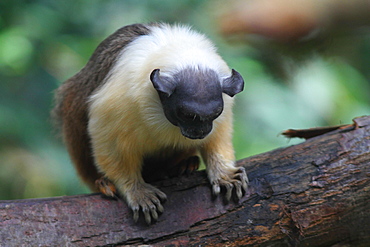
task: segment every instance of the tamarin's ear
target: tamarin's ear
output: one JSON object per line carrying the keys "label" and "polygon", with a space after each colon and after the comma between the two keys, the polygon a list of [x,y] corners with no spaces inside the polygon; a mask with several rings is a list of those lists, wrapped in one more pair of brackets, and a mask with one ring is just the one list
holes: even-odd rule
{"label": "tamarin's ear", "polygon": [[173,82],[170,81],[168,77],[160,76],[159,73],[160,70],[158,69],[154,69],[156,70],[153,70],[150,76],[150,80],[151,80],[154,87],[158,92],[160,92],[164,93],[168,97],[172,94],[176,86]]}
{"label": "tamarin's ear", "polygon": [[222,84],[222,91],[228,95],[232,97],[236,94],[244,90],[244,81],[242,77],[238,72],[233,69],[232,70],[232,75],[224,80]]}

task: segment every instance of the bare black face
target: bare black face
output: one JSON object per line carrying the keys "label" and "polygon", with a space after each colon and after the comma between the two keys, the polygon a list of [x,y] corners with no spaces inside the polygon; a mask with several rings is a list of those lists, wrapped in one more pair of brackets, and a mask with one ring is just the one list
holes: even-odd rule
{"label": "bare black face", "polygon": [[159,68],[153,71],[150,78],[159,95],[166,118],[174,125],[180,128],[182,135],[191,139],[203,139],[211,132],[214,120],[222,113],[224,103],[222,97],[223,92],[231,96],[243,90],[244,81],[238,72],[233,70],[232,76],[221,82],[219,77],[215,71],[207,69],[207,70],[189,68],[181,71],[170,77],[159,76]]}

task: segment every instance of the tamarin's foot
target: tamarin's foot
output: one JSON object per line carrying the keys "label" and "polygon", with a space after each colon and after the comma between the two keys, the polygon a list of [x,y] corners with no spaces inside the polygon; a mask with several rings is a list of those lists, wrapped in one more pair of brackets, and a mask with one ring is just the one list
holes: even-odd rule
{"label": "tamarin's foot", "polygon": [[[154,220],[154,221],[158,219],[158,213],[156,212],[162,213],[164,210],[161,201],[166,201],[167,197],[163,192],[151,185],[146,183],[138,183],[132,186],[128,190],[127,188],[122,190],[125,197],[129,206],[133,211],[133,217],[135,222],[137,222],[139,215],[139,210],[141,209],[145,217],[145,221],[149,224]],[[102,177],[94,182],[101,193],[108,197],[117,198],[117,191],[115,186],[107,177]]]}
{"label": "tamarin's foot", "polygon": [[235,191],[236,199],[239,200],[247,189],[249,181],[245,171],[244,167],[235,167],[231,166],[222,170],[218,169],[209,169],[208,174],[211,184],[214,195],[218,195],[220,192],[222,187],[226,189],[225,198],[228,201],[230,201],[232,194],[233,190]]}
{"label": "tamarin's foot", "polygon": [[99,191],[104,195],[108,197],[115,198],[117,198],[117,191],[115,186],[109,179],[105,177],[101,177],[101,178],[96,180],[95,183],[96,186]]}
{"label": "tamarin's foot", "polygon": [[163,192],[151,185],[146,183],[141,183],[139,182],[125,187],[122,191],[124,191],[124,195],[130,208],[133,210],[133,218],[136,223],[140,215],[139,214],[140,209],[143,212],[146,223],[149,224],[152,222],[152,218],[155,222],[158,218],[158,212],[161,213],[164,211],[163,207],[161,203],[167,199],[167,196]]}
{"label": "tamarin's foot", "polygon": [[197,156],[191,156],[187,158],[180,161],[179,163],[172,167],[169,167],[168,171],[167,172],[168,176],[171,177],[180,176],[185,174],[188,175],[192,174],[195,171],[199,169],[200,162],[200,158]]}

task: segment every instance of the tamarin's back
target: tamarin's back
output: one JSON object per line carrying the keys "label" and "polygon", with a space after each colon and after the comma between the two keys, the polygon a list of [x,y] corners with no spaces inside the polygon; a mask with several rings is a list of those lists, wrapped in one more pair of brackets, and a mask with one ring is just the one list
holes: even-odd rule
{"label": "tamarin's back", "polygon": [[56,92],[55,105],[52,114],[57,125],[63,133],[64,140],[71,158],[77,169],[80,176],[89,186],[92,190],[96,190],[94,184],[96,179],[102,176],[97,170],[94,164],[94,160],[90,143],[90,138],[87,131],[88,119],[88,99],[95,90],[104,84],[107,75],[116,61],[122,49],[140,35],[145,35],[149,33],[149,29],[145,25],[139,24],[135,24],[121,28],[111,35],[100,44],[94,52],[85,67],[74,76],[63,83]]}

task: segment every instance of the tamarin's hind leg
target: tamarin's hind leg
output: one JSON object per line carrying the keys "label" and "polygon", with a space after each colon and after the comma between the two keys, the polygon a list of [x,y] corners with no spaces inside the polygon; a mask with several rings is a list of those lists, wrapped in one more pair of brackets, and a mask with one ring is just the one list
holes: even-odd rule
{"label": "tamarin's hind leg", "polygon": [[152,182],[178,176],[185,174],[190,174],[199,168],[200,160],[195,150],[190,148],[189,150],[185,150],[174,152],[169,156],[168,153],[171,153],[171,151],[163,151],[159,153],[154,157],[148,157],[144,159],[144,163],[142,173],[143,178],[147,182]]}
{"label": "tamarin's hind leg", "polygon": [[[199,157],[197,156],[192,156],[182,160],[172,168],[168,167],[171,171],[170,170],[168,174],[168,171],[164,171],[165,172],[171,177],[187,174],[188,175],[195,171],[199,169],[200,161]],[[117,190],[114,184],[107,178],[103,176],[95,181],[96,189],[104,195],[111,198],[117,198]],[[149,182],[159,180],[166,177],[153,175],[153,173],[146,172],[146,179],[143,175],[145,181]],[[158,174],[162,173],[158,172]],[[151,174],[150,176],[148,175]]]}
{"label": "tamarin's hind leg", "polygon": [[97,191],[95,184],[95,181],[103,175],[97,171],[92,154],[91,148],[89,144],[90,140],[87,134],[86,127],[83,126],[81,129],[74,128],[70,125],[68,125],[69,122],[73,122],[66,119],[64,127],[64,140],[66,144],[67,148],[78,174],[81,178],[88,186],[92,191]]}
{"label": "tamarin's hind leg", "polygon": [[95,181],[96,188],[104,195],[111,198],[117,198],[117,190],[115,186],[109,179],[105,177],[101,177]]}
{"label": "tamarin's hind leg", "polygon": [[171,177],[175,176],[179,176],[184,175],[184,174],[189,175],[195,171],[199,169],[200,162],[200,158],[197,156],[191,156],[185,159],[184,159],[174,166],[172,169],[170,167],[169,176]]}

